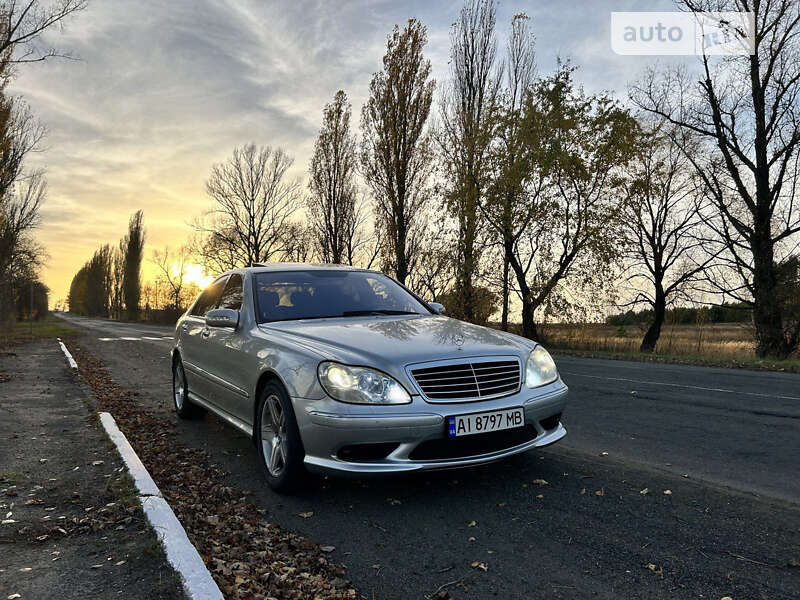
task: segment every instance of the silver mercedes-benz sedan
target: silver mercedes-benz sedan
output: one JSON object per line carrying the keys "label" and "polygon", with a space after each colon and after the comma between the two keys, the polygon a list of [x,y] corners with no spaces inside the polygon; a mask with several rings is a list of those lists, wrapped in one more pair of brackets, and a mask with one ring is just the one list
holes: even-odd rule
{"label": "silver mercedes-benz sedan", "polygon": [[230,271],[206,288],[177,323],[172,359],[175,410],[182,419],[201,415],[208,409],[253,438],[269,486],[281,492],[301,484],[307,469],[327,473],[371,474],[460,467],[488,462],[558,441],[567,433],[560,421],[568,392],[549,353],[539,344],[518,336],[448,318],[440,304],[427,303],[393,279],[376,271],[329,265],[275,264]]}

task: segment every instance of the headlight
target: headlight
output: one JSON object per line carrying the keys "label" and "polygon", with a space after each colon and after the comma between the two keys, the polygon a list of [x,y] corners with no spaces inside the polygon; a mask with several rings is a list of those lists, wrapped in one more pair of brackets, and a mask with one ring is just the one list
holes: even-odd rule
{"label": "headlight", "polygon": [[326,392],[333,398],[343,402],[361,404],[406,404],[411,402],[411,398],[402,385],[388,375],[375,370],[363,367],[354,367],[332,362],[322,362],[318,368],[319,379]]}
{"label": "headlight", "polygon": [[548,352],[541,346],[537,346],[530,354],[527,361],[526,370],[526,387],[531,388],[535,388],[552,382],[556,380],[558,376],[556,365]]}

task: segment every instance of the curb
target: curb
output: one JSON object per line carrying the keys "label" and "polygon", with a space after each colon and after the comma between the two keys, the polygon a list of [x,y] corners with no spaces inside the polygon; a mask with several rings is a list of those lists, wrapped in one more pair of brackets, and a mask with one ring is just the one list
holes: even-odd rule
{"label": "curb", "polygon": [[79,369],[76,362],[61,340],[60,338],[56,338],[66,358],[71,369]]}
{"label": "curb", "polygon": [[[224,597],[199,554],[189,539],[180,522],[162,495],[158,487],[122,432],[118,427],[112,415],[107,412],[99,412],[99,418],[109,438],[114,444],[134,482],[144,512],[166,552],[167,560],[182,578],[184,591],[191,600],[224,600]],[[78,365],[59,337],[57,339],[71,369],[78,370]]]}
{"label": "curb", "polygon": [[196,549],[192,544],[182,526],[141,461],[117,425],[111,414],[107,412],[100,412],[99,418],[109,437],[113,442],[126,465],[135,483],[144,512],[155,531],[166,552],[167,558],[170,563],[183,579],[183,587],[188,597],[197,600],[224,600],[224,597],[210,574]]}

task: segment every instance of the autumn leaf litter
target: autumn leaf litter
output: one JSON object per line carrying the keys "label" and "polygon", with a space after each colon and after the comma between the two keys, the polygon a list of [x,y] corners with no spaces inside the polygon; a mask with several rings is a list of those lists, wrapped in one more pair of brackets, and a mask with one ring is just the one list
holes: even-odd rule
{"label": "autumn leaf litter", "polygon": [[[184,445],[177,438],[173,425],[150,414],[133,401],[133,394],[114,383],[97,359],[75,343],[68,343],[69,349],[78,362],[80,375],[93,391],[100,410],[110,412],[161,490],[225,596],[240,599],[274,598],[280,600],[331,600],[363,598],[344,577],[345,568],[331,562],[324,554],[331,552],[333,547],[322,547],[294,533],[285,531],[265,519],[265,512],[247,500],[247,492],[236,490],[222,484],[223,473],[209,462],[209,457],[204,451]],[[303,513],[301,517],[310,518],[314,513]]]}

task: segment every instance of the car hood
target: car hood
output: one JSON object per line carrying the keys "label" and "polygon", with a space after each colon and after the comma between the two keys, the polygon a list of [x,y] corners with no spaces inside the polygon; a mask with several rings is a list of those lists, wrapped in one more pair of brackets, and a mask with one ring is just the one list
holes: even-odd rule
{"label": "car hood", "polygon": [[409,364],[427,361],[498,355],[516,355],[524,361],[534,343],[511,334],[437,315],[404,316],[377,316],[277,322],[260,325],[263,331],[272,332],[318,353],[324,358],[356,365],[373,366],[394,374]]}

